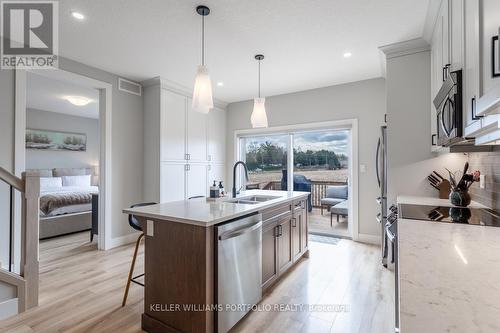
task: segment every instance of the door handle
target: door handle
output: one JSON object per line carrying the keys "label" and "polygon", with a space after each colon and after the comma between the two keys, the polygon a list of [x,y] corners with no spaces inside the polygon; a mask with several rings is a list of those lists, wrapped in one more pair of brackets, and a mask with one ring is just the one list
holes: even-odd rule
{"label": "door handle", "polygon": [[431,139],[431,144],[432,146],[436,146],[437,144],[438,143],[434,140],[437,138],[437,134],[432,134]]}
{"label": "door handle", "polygon": [[294,216],[294,218],[292,218],[292,227],[296,227],[297,226],[296,221],[297,220]]}
{"label": "door handle", "polygon": [[378,140],[376,152],[376,173],[378,185],[380,187],[381,184],[379,172],[379,156],[381,143],[381,139],[379,138]]}
{"label": "door handle", "polygon": [[476,105],[477,103],[475,95],[471,100],[471,112],[472,120],[478,120],[484,117],[485,116],[477,116],[476,113]]}
{"label": "door handle", "polygon": [[262,226],[262,222],[260,221],[252,225],[242,228],[232,231],[225,233],[219,236],[219,240],[225,240],[239,236],[253,231],[256,230]]}

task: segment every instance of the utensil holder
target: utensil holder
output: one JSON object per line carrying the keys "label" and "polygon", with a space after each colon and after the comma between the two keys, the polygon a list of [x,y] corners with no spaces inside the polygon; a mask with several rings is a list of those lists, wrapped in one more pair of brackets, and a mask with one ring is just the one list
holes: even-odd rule
{"label": "utensil holder", "polygon": [[450,192],[449,197],[449,199],[452,204],[456,206],[463,207],[467,207],[471,202],[471,197],[468,191],[466,190],[460,190],[454,189]]}

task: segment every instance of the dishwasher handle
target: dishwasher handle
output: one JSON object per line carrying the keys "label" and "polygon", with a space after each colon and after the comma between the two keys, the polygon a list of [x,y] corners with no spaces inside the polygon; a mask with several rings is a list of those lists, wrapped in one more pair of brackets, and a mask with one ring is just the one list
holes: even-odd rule
{"label": "dishwasher handle", "polygon": [[260,221],[256,223],[245,227],[230,231],[224,233],[219,236],[219,240],[225,240],[243,235],[243,234],[251,232],[261,227],[262,225],[262,221]]}

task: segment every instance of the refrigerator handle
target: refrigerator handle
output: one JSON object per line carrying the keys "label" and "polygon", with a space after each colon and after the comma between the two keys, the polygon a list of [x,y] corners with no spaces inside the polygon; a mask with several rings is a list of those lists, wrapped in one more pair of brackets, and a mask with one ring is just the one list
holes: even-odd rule
{"label": "refrigerator handle", "polygon": [[381,186],[381,182],[379,172],[379,156],[381,143],[381,139],[379,138],[378,140],[376,152],[376,173],[378,185],[379,187]]}

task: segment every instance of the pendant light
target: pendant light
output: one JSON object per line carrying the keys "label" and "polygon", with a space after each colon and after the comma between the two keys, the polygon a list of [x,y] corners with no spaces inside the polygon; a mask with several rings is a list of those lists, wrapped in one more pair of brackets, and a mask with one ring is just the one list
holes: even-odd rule
{"label": "pendant light", "polygon": [[202,16],[202,43],[201,64],[198,68],[194,86],[192,102],[192,108],[196,111],[202,113],[207,114],[213,106],[212,89],[211,81],[209,76],[207,67],[205,65],[205,16],[209,15],[210,11],[209,7],[203,6],[198,6],[196,9],[197,13]]}
{"label": "pendant light", "polygon": [[258,62],[258,98],[254,98],[254,106],[253,111],[251,117],[251,123],[253,128],[257,128],[268,127],[268,122],[265,107],[265,98],[261,96],[261,70],[260,68],[261,62],[264,58],[264,55],[259,54],[254,57]]}

